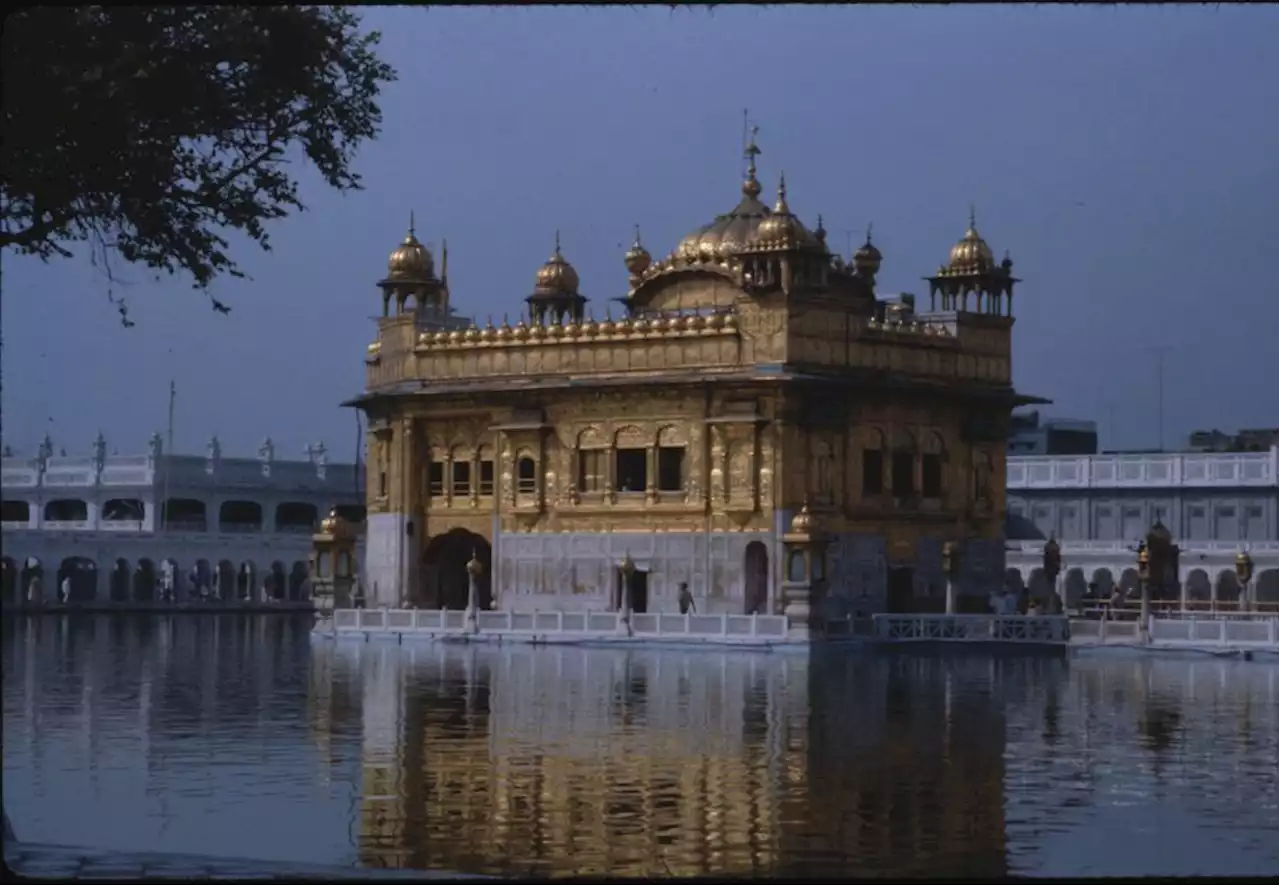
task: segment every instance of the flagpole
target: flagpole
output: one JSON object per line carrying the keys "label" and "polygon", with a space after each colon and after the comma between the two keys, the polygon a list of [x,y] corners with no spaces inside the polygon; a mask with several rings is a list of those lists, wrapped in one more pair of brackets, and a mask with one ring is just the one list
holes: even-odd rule
{"label": "flagpole", "polygon": [[174,410],[176,395],[176,382],[171,378],[169,392],[166,449],[164,455],[161,512],[161,530],[166,530],[172,514],[168,514],[170,467],[173,450],[174,418]]}

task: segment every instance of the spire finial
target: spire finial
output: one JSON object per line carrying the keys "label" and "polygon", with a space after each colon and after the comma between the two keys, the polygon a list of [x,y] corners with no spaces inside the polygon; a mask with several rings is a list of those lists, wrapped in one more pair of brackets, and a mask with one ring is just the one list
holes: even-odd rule
{"label": "spire finial", "polygon": [[[756,142],[759,131],[759,126],[751,126],[748,139],[743,152],[747,162],[747,168],[746,177],[743,184],[743,193],[754,198],[760,191],[760,187],[756,177],[756,158],[761,152]],[[747,123],[744,110],[744,130]]]}
{"label": "spire finial", "polygon": [[976,230],[976,214],[974,205],[971,201],[969,208],[969,228],[972,230]]}
{"label": "spire finial", "polygon": [[634,226],[634,247],[641,247],[641,237],[640,226],[637,222]]}
{"label": "spire finial", "polygon": [[555,247],[554,256],[561,257],[560,233],[559,229],[556,229],[555,234]]}
{"label": "spire finial", "polygon": [[872,235],[873,223],[869,222],[867,226],[866,233],[866,244],[870,245],[872,241]]}
{"label": "spire finial", "polygon": [[416,236],[415,213],[413,209],[411,209],[409,223],[409,235],[412,237]]}
{"label": "spire finial", "polygon": [[785,200],[786,196],[786,191],[785,172],[781,172],[779,182],[778,195],[780,200]]}

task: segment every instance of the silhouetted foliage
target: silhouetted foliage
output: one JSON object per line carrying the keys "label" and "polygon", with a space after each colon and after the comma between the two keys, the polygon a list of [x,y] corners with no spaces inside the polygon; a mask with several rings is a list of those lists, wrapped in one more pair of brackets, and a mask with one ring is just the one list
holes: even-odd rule
{"label": "silhouetted foliage", "polygon": [[382,120],[377,95],[396,73],[374,54],[378,33],[361,34],[355,13],[335,7],[68,6],[28,7],[7,16],[3,26],[3,144],[0,148],[0,245],[45,258],[71,255],[67,244],[87,240],[129,262],[172,273],[186,271],[201,288],[221,274],[241,276],[223,234],[239,230],[269,250],[265,222],[303,208],[286,154],[298,147],[330,186],[344,192],[361,186],[351,166],[356,147],[377,135]]}

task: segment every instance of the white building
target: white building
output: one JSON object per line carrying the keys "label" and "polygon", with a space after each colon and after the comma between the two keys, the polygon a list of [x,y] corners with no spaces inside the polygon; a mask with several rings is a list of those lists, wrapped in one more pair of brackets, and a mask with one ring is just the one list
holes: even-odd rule
{"label": "white building", "polygon": [[1256,596],[1259,601],[1276,602],[1278,572],[1277,448],[1262,452],[1205,452],[1008,457],[1007,464],[1007,564],[1010,583],[1043,581],[1041,569],[1044,542],[1052,535],[1061,543],[1067,594],[1078,597],[1093,582],[1105,593],[1117,581],[1127,589],[1137,584],[1136,545],[1158,519],[1169,529],[1179,549],[1179,590],[1188,600],[1235,600],[1240,590],[1233,566],[1237,552],[1247,551],[1255,563]]}
{"label": "white building", "polygon": [[256,458],[223,458],[216,436],[210,442],[205,456],[165,455],[156,434],[146,455],[107,455],[105,441],[100,434],[89,457],[56,455],[48,437],[34,458],[4,456],[2,464],[3,602],[8,606],[29,595],[33,581],[46,602],[54,599],[64,578],[70,578],[72,600],[144,601],[155,598],[163,583],[171,578],[177,598],[189,597],[203,584],[222,599],[269,596],[296,600],[303,591],[312,532],[318,520],[334,507],[354,523],[363,525],[363,479],[353,464],[329,464],[323,444],[308,447],[306,461],[277,460],[271,439],[264,440]]}

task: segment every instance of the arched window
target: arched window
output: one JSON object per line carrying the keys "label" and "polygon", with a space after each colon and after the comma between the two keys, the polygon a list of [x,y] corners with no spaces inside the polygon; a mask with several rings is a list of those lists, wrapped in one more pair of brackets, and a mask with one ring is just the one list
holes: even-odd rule
{"label": "arched window", "polygon": [[521,455],[517,462],[517,490],[518,494],[530,495],[535,494],[537,490],[536,464],[533,458],[528,455]]}

